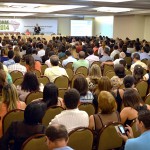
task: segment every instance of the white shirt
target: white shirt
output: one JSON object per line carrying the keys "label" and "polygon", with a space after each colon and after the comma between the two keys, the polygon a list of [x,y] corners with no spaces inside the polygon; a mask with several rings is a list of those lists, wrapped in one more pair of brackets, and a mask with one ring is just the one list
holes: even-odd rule
{"label": "white shirt", "polygon": [[8,68],[9,73],[15,70],[21,71],[24,75],[27,71],[26,68],[26,67],[22,65],[19,63],[14,63],[16,64],[9,65]]}
{"label": "white shirt", "polygon": [[110,57],[112,58],[113,61],[114,59],[114,57],[115,55],[120,53],[119,50],[113,50],[111,54],[110,53]]}
{"label": "white shirt", "polygon": [[38,56],[41,57],[45,55],[45,51],[46,50],[42,49],[38,51]]}
{"label": "white shirt", "polygon": [[63,67],[67,65],[69,62],[73,62],[77,61],[74,57],[70,56],[68,58],[62,61],[62,65]]}
{"label": "white shirt", "polygon": [[138,65],[142,66],[143,68],[147,70],[147,65],[139,60],[137,61],[133,64],[132,64],[130,69],[133,74],[134,68],[137,64]]}
{"label": "white shirt", "polygon": [[90,55],[84,59],[87,60],[88,60],[90,65],[95,61],[99,61],[99,57],[94,55],[94,54]]}
{"label": "white shirt", "polygon": [[89,125],[89,118],[88,114],[84,111],[82,111],[77,108],[76,109],[66,110],[62,111],[60,114],[56,115],[54,119],[53,118],[49,124],[55,124],[53,123],[61,124],[65,125],[66,128],[68,132],[69,132],[78,127],[88,127]]}
{"label": "white shirt", "polygon": [[49,68],[52,67],[50,60],[51,59],[49,59],[45,61],[45,64],[48,65]]}
{"label": "white shirt", "polygon": [[64,75],[68,77],[67,73],[65,69],[58,66],[52,66],[51,68],[47,68],[44,73],[44,75],[48,77],[50,80],[50,82],[54,82],[55,79],[60,76]]}

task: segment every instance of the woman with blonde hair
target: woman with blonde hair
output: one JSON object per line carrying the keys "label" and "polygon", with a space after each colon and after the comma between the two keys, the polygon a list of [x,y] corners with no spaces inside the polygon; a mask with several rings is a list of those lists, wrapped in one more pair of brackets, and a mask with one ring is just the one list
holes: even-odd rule
{"label": "woman with blonde hair", "polygon": [[0,123],[0,138],[2,135],[2,120],[6,113],[9,111],[16,109],[25,109],[26,105],[24,102],[22,102],[19,100],[16,88],[14,84],[7,84],[3,86],[2,93],[2,102],[0,104],[0,114],[1,118]]}
{"label": "woman with blonde hair", "polygon": [[106,91],[111,92],[112,88],[111,82],[109,78],[105,76],[103,76],[99,79],[97,87],[94,93],[94,96],[93,103],[95,107],[97,113],[98,105],[98,99],[97,101],[99,93],[102,91]]}
{"label": "woman with blonde hair", "polygon": [[88,84],[89,90],[92,92],[94,92],[96,88],[96,87],[98,84],[99,79],[102,77],[101,69],[100,68],[97,64],[93,64],[89,70],[89,74],[87,78],[86,77]]}
{"label": "woman with blonde hair", "polygon": [[14,49],[14,56],[18,56],[19,55],[20,57],[20,50],[19,46],[15,46]]}
{"label": "woman with blonde hair", "polygon": [[94,142],[97,146],[97,142],[98,136],[97,138],[98,134],[96,133],[99,133],[102,128],[110,122],[116,121],[118,122],[120,121],[120,117],[118,112],[116,111],[117,109],[117,105],[114,97],[110,92],[106,91],[101,91],[98,97],[98,113],[90,116],[89,121],[89,128],[95,131],[95,142]]}

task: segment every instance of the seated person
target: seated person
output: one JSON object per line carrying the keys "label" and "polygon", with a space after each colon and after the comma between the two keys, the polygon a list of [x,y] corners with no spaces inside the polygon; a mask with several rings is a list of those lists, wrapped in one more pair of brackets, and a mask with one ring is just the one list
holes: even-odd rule
{"label": "seated person", "polygon": [[66,110],[62,111],[60,114],[56,115],[54,119],[52,119],[52,121],[48,124],[52,125],[50,124],[62,124],[66,126],[68,132],[69,132],[78,127],[88,127],[89,123],[89,119],[88,114],[84,111],[82,111],[77,108],[79,103],[80,96],[79,92],[75,89],[70,89],[66,91],[64,97],[64,103],[66,107]]}
{"label": "seated person", "polygon": [[78,75],[74,81],[73,85],[73,89],[74,87],[80,94],[80,102],[82,103],[86,103],[87,102],[92,103],[94,98],[92,93],[90,93],[92,92],[88,90],[88,83],[86,79],[83,75]]}
{"label": "seated person", "polygon": [[9,142],[12,140],[14,140],[14,142],[12,150],[20,150],[23,143],[30,137],[36,134],[44,134],[45,130],[45,125],[44,127],[41,123],[43,117],[45,113],[46,107],[44,103],[31,102],[26,108],[24,112],[24,121],[20,121],[12,122],[12,123],[6,132],[3,136],[0,142],[0,149],[3,150],[8,150]]}
{"label": "seated person", "polygon": [[121,134],[119,131],[119,134],[126,143],[125,144],[125,150],[149,150],[150,148],[150,141],[149,143],[150,139],[150,110],[146,110],[148,109],[145,107],[141,107],[139,111],[138,110],[138,114],[136,119],[136,123],[137,131],[138,129],[141,133],[141,135],[139,137],[135,138],[133,138],[133,132],[131,127],[129,126],[126,127],[127,130],[128,128],[127,135],[128,136]]}
{"label": "seated person", "polygon": [[51,124],[53,125],[49,125],[47,128],[45,133],[47,137],[47,142],[46,142],[49,149],[50,150],[55,150],[53,149],[62,150],[73,150],[73,149],[67,146],[68,141],[69,139],[67,130],[65,126],[60,124]]}

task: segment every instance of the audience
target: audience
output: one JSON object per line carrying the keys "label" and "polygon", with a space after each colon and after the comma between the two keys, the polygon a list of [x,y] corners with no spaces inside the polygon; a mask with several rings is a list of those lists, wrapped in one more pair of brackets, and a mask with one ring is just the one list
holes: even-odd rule
{"label": "audience", "polygon": [[52,119],[51,123],[50,121],[50,125],[56,123],[65,125],[68,132],[69,132],[78,127],[88,127],[89,123],[89,119],[88,114],[84,111],[82,111],[77,108],[79,104],[80,100],[80,96],[79,92],[75,89],[70,89],[66,91],[64,97],[64,102],[66,109],[67,110],[62,111],[60,114],[56,115],[54,119]]}
{"label": "audience", "polygon": [[9,50],[8,53],[8,58],[10,58],[2,63],[8,67],[10,65],[14,64],[15,62],[13,59],[14,55],[14,51],[13,50]]}
{"label": "audience", "polygon": [[[14,84],[5,84],[2,89],[2,100],[0,104],[0,117],[1,115],[0,124],[0,138],[2,135],[2,122],[3,118],[7,112],[15,109],[25,109],[26,105],[25,103],[20,101],[18,96],[16,88]],[[2,78],[4,79],[4,77]],[[4,80],[2,81],[4,82]]]}
{"label": "audience", "polygon": [[86,79],[83,75],[78,75],[75,79],[73,83],[73,88],[75,88],[80,94],[80,102],[82,103],[86,103],[87,102],[92,103],[92,102],[94,98],[92,94],[89,90],[88,87],[88,83]]}
{"label": "audience", "polygon": [[15,63],[8,66],[8,71],[11,72],[15,70],[19,71],[23,73],[23,75],[27,72],[26,67],[20,64],[20,61],[21,59],[19,55],[16,55],[14,58]]}
{"label": "audience", "polygon": [[63,68],[59,67],[59,59],[57,55],[53,55],[50,57],[50,61],[52,66],[51,68],[47,68],[44,73],[44,75],[48,77],[50,81],[50,82],[54,82],[55,79],[60,76],[64,75],[68,77],[66,70]]}
{"label": "audience", "polygon": [[149,139],[150,141],[150,110],[147,110],[147,108],[143,106],[143,107],[140,108],[140,110],[138,110],[138,114],[136,120],[136,126],[138,131],[142,133],[141,134],[139,137],[135,138],[133,136],[133,132],[131,127],[129,126],[126,127],[127,130],[128,128],[127,135],[124,135],[119,132],[119,134],[126,143],[125,144],[125,150],[134,150],[132,149],[139,150],[149,150],[150,144]]}
{"label": "audience", "polygon": [[78,70],[76,69],[82,66],[87,67],[85,68],[89,68],[89,61],[87,60],[85,60],[85,52],[84,51],[80,51],[79,54],[79,60],[75,62],[73,62],[73,67],[74,71]]}
{"label": "audience", "polygon": [[67,145],[69,138],[67,130],[65,126],[60,124],[51,124],[53,125],[49,125],[47,128],[45,133],[47,137],[47,143],[46,141],[49,150],[55,150],[53,149],[62,150],[73,150],[73,149],[67,146]]}
{"label": "audience", "polygon": [[20,150],[23,143],[30,137],[36,134],[44,134],[45,132],[45,125],[44,127],[41,123],[43,117],[45,113],[46,108],[45,104],[36,102],[31,102],[33,103],[28,104],[24,112],[24,119],[23,121],[19,121],[13,122],[12,123],[9,127],[5,134],[3,136],[1,140],[0,141],[0,149],[4,150],[8,150],[9,148],[8,149],[10,140],[14,140],[13,147],[10,149],[15,150]]}
{"label": "audience", "polygon": [[37,76],[32,72],[27,72],[24,76],[21,85],[17,86],[17,90],[18,92],[19,98],[21,101],[25,101],[26,97],[30,92],[43,91],[44,86],[43,85],[42,83],[39,83]]}

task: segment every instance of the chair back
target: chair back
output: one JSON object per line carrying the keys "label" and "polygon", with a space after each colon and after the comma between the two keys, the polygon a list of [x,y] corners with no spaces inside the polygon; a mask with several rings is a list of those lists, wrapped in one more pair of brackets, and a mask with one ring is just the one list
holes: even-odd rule
{"label": "chair back", "polygon": [[46,144],[46,138],[45,134],[36,134],[36,135],[29,137],[23,144],[21,148],[21,150],[48,150],[48,148]]}
{"label": "chair back", "polygon": [[131,123],[131,127],[133,132],[134,138],[138,137],[142,134],[137,130],[136,123],[136,119],[132,121],[134,122]]}
{"label": "chair back", "polygon": [[15,70],[11,72],[10,73],[11,76],[12,78],[13,83],[17,78],[23,77],[23,73],[21,71]]}
{"label": "chair back", "polygon": [[48,126],[52,119],[54,119],[55,116],[61,113],[64,109],[62,107],[58,106],[52,106],[47,109],[45,114],[42,120],[42,124],[46,126]]}
{"label": "chair back", "polygon": [[81,127],[75,129],[69,133],[69,139],[68,146],[69,146],[75,150],[90,150],[92,149],[93,139],[93,134],[91,130],[87,128]]}
{"label": "chair back", "polygon": [[40,77],[41,76],[41,72],[40,71],[35,69],[33,72],[35,73],[37,77]]}
{"label": "chair back", "polygon": [[105,63],[103,70],[103,74],[105,77],[106,72],[109,71],[114,71],[114,67],[110,65],[106,65]]}
{"label": "chair back", "polygon": [[69,79],[70,83],[72,79],[74,74],[73,70],[69,68],[67,68],[65,69],[68,75]]}
{"label": "chair back", "polygon": [[95,114],[95,108],[93,104],[91,103],[82,103],[78,106],[79,110],[84,110],[82,111],[88,112],[86,113],[90,116]]}
{"label": "chair back", "polygon": [[74,63],[72,62],[70,62],[66,64],[65,69],[68,68],[72,70],[73,70],[72,64]]}
{"label": "chair back", "polygon": [[98,150],[105,150],[118,148],[122,146],[122,139],[118,134],[115,128],[115,126],[117,126],[121,124],[122,123],[117,122],[114,122],[110,123],[102,128],[101,132],[100,130],[99,139]]}
{"label": "chair back", "polygon": [[69,78],[66,76],[63,75],[58,77],[54,80],[54,84],[59,88],[63,88],[68,89],[69,83]]}
{"label": "chair back", "polygon": [[142,59],[141,61],[147,65],[148,59]]}
{"label": "chair back", "polygon": [[127,66],[131,66],[132,62],[132,58],[130,57],[125,57],[124,59],[126,62]]}
{"label": "chair back", "polygon": [[27,96],[25,100],[25,102],[27,105],[31,102],[36,99],[44,97],[43,96],[43,92],[39,91],[35,91],[37,92],[30,92]]}
{"label": "chair back", "polygon": [[58,93],[59,97],[62,97],[60,98],[64,99],[64,95],[67,90],[68,89],[63,88],[59,88],[58,91],[59,95]]}
{"label": "chair back", "polygon": [[75,74],[81,73],[82,74],[86,77],[87,77],[88,73],[88,69],[86,67],[82,66],[78,68],[77,68],[75,72]]}
{"label": "chair back", "polygon": [[47,66],[49,65],[43,64],[41,66],[41,74],[44,75],[45,69],[49,67]]}
{"label": "chair back", "polygon": [[125,74],[128,75],[132,75],[132,72],[130,70],[126,69],[125,70]]}
{"label": "chair back", "polygon": [[6,114],[3,118],[2,123],[2,128],[3,134],[6,133],[7,130],[13,121],[23,121],[24,119],[24,110],[19,109],[15,109],[13,110],[12,110],[7,113]]}
{"label": "chair back", "polygon": [[148,94],[145,99],[145,104],[146,104],[150,105],[150,94]]}
{"label": "chair back", "polygon": [[107,71],[105,74],[105,76],[106,76],[110,79],[114,76],[116,76],[115,72],[110,70],[111,71]]}
{"label": "chair back", "polygon": [[95,64],[97,64],[101,69],[101,62],[99,61],[94,61],[91,65],[91,66]]}
{"label": "chair back", "polygon": [[142,81],[138,82],[135,86],[135,87],[138,91],[141,97],[144,98],[146,97],[148,89],[148,85],[147,81]]}
{"label": "chair back", "polygon": [[50,81],[48,77],[46,76],[42,76],[38,77],[39,84],[40,83],[42,83],[44,86],[48,83],[50,83]]}
{"label": "chair back", "polygon": [[19,84],[20,86],[23,81],[23,77],[19,77],[21,78],[17,78],[14,82],[13,84],[17,87]]}

